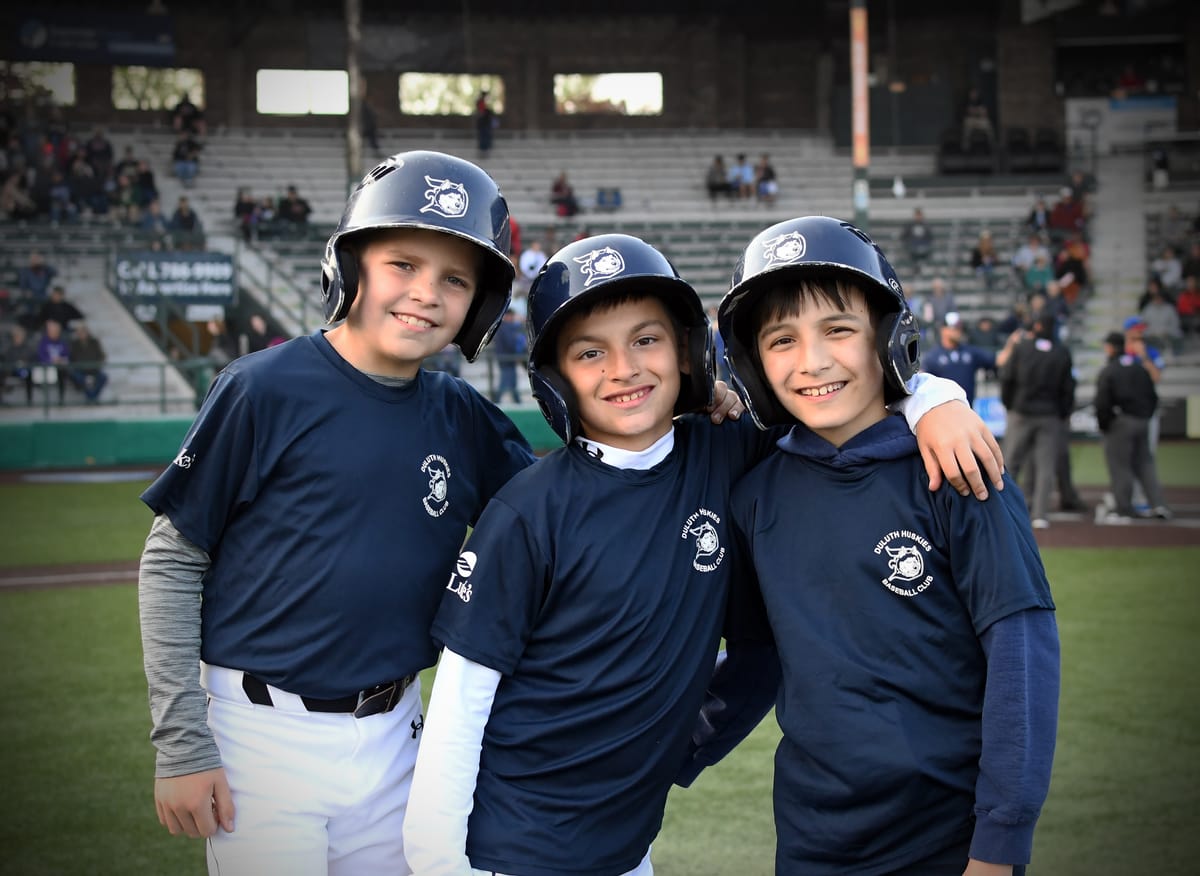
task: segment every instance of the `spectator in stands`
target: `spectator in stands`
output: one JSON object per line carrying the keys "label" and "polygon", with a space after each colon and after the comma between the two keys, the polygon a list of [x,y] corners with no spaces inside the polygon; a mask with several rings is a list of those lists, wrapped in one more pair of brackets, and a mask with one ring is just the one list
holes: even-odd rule
{"label": "spectator in stands", "polygon": [[996,272],[1000,263],[1000,257],[995,245],[991,231],[985,228],[980,231],[976,242],[971,252],[970,263],[977,277],[983,281],[985,290],[991,291],[994,285]]}
{"label": "spectator in stands", "polygon": [[997,321],[991,316],[985,314],[979,317],[974,326],[967,329],[967,342],[994,354],[1003,347],[1007,338],[1001,330]]}
{"label": "spectator in stands", "polygon": [[1063,288],[1059,281],[1053,280],[1046,284],[1046,288],[1041,296],[1034,296],[1031,300],[1031,311],[1035,314],[1040,311],[1049,316],[1053,323],[1056,339],[1065,343],[1069,332],[1069,322],[1072,308],[1063,293]]}
{"label": "spectator in stands", "polygon": [[243,239],[248,242],[256,238],[261,212],[260,204],[256,201],[249,187],[239,187],[233,208],[233,215],[238,228]]}
{"label": "spectator in stands", "polygon": [[102,368],[106,355],[100,340],[91,333],[86,323],[81,321],[75,325],[69,345],[69,358],[71,365],[68,372],[69,380],[84,394],[87,404],[95,404],[108,381],[108,376]]}
{"label": "spectator in stands", "polygon": [[189,188],[194,185],[194,181],[199,171],[199,160],[200,144],[186,131],[181,131],[178,135],[172,152],[173,172],[183,186]]}
{"label": "spectator in stands", "polygon": [[904,226],[901,236],[902,242],[917,274],[923,271],[925,263],[930,259],[933,253],[934,241],[933,229],[926,220],[922,208],[916,207],[913,212],[911,220]]}
{"label": "spectator in stands", "polygon": [[1086,232],[1086,220],[1082,203],[1076,200],[1070,188],[1064,187],[1061,191],[1059,198],[1051,210],[1048,226],[1051,240],[1055,242],[1062,242],[1075,232]]}
{"label": "spectator in stands", "polygon": [[481,158],[485,158],[489,155],[492,148],[496,123],[495,114],[489,102],[489,94],[488,90],[481,90],[477,99],[475,107],[475,121],[478,151]]}
{"label": "spectator in stands", "polygon": [[[1157,274],[1151,273],[1147,278],[1145,288],[1137,302],[1137,310],[1140,311],[1152,298],[1156,294],[1163,293],[1162,285]],[[1173,297],[1167,294],[1168,299]]]}
{"label": "spectator in stands", "polygon": [[1026,226],[1031,233],[1037,234],[1044,239],[1049,238],[1050,228],[1050,219],[1051,211],[1044,197],[1038,196],[1026,219]]}
{"label": "spectator in stands", "polygon": [[269,230],[273,232],[278,230],[278,218],[277,207],[274,199],[269,196],[263,196],[259,204],[259,220],[258,224],[260,236],[264,231]]}
{"label": "spectator in stands", "polygon": [[921,325],[923,337],[928,337],[935,331],[937,326],[944,323],[947,313],[958,310],[954,295],[949,289],[944,278],[939,276],[932,279],[928,296],[918,297],[914,311]]}
{"label": "spectator in stands", "polygon": [[515,268],[517,267],[517,261],[522,251],[521,226],[516,217],[510,215],[510,249],[508,255]]}
{"label": "spectator in stands", "polygon": [[547,260],[547,256],[541,241],[534,239],[519,257],[518,264],[520,279],[519,284],[523,292],[527,292],[530,286]]}
{"label": "spectator in stands", "polygon": [[1050,253],[1042,241],[1041,237],[1035,233],[1031,233],[1027,237],[1025,242],[1014,252],[1011,262],[1014,274],[1021,286],[1027,290],[1030,289],[1027,274],[1030,268],[1034,266],[1038,257],[1042,256],[1047,280],[1053,276],[1049,266],[1050,262]]}
{"label": "spectator in stands", "polygon": [[136,226],[140,218],[141,211],[138,205],[138,200],[132,177],[126,174],[121,174],[117,179],[114,188],[107,194],[110,205],[110,213],[119,225],[126,226]]}
{"label": "spectator in stands", "polygon": [[1200,278],[1195,274],[1188,274],[1184,280],[1184,285],[1176,301],[1176,308],[1180,318],[1181,327],[1186,339],[1200,333]]}
{"label": "spectator in stands", "polygon": [[1178,254],[1186,251],[1191,235],[1191,219],[1183,214],[1177,205],[1171,204],[1167,209],[1162,219],[1160,230],[1160,237],[1167,244],[1173,247]]}
{"label": "spectator in stands", "polygon": [[77,220],[79,215],[79,209],[73,199],[71,187],[62,171],[56,169],[52,174],[49,190],[49,216],[52,224],[71,223]]}
{"label": "spectator in stands", "polygon": [[176,133],[193,135],[203,138],[206,134],[206,123],[203,111],[191,101],[190,93],[184,92],[178,102],[172,109],[170,115],[172,127]]}
{"label": "spectator in stands", "polygon": [[763,153],[755,168],[755,193],[759,202],[769,206],[774,204],[778,196],[779,188],[777,174],[770,160],[769,154]]}
{"label": "spectator in stands", "polygon": [[247,353],[257,352],[283,342],[284,338],[270,332],[266,319],[261,314],[255,313],[249,317],[247,330],[242,337],[242,345]]}
{"label": "spectator in stands", "polygon": [[[57,387],[59,404],[63,405],[65,398],[65,385],[68,379],[69,343],[63,335],[63,326],[55,320],[47,320],[42,328],[42,333],[37,343],[37,363],[43,367],[43,373],[47,375],[46,383],[53,382]],[[54,377],[49,378],[52,368]]]}
{"label": "spectator in stands", "polygon": [[94,176],[98,179],[102,180],[107,178],[112,169],[115,153],[111,142],[106,135],[102,127],[98,126],[93,129],[91,137],[84,144],[84,156],[88,165],[92,168]]}
{"label": "spectator in stands", "polygon": [[722,155],[715,155],[706,172],[705,183],[711,202],[716,203],[719,197],[731,198],[735,195],[729,179],[729,172]]}
{"label": "spectator in stands", "polygon": [[31,405],[33,401],[33,368],[37,361],[37,347],[35,341],[25,327],[17,322],[7,326],[6,334],[0,355],[3,359],[0,368],[0,383],[6,392],[8,377],[15,377],[25,385],[26,404]]}
{"label": "spectator in stands", "polygon": [[755,196],[755,179],[754,168],[750,163],[745,153],[738,153],[734,163],[730,168],[728,177],[731,190],[737,199],[749,199]]}
{"label": "spectator in stands", "polygon": [[580,207],[572,186],[568,180],[566,171],[562,170],[554,180],[551,187],[550,203],[554,205],[556,216],[570,218],[580,213]]}
{"label": "spectator in stands", "polygon": [[191,207],[189,199],[181,195],[178,200],[177,207],[168,224],[172,245],[177,249],[184,250],[204,249],[203,226],[201,220]]}
{"label": "spectator in stands", "polygon": [[1130,94],[1136,94],[1145,90],[1145,80],[1132,62],[1126,62],[1116,80],[1114,87],[1114,97],[1122,98]]}
{"label": "spectator in stands", "polygon": [[17,280],[17,288],[20,295],[35,303],[39,309],[41,304],[49,295],[49,291],[54,279],[59,274],[55,267],[47,263],[41,251],[35,249],[30,252],[27,264],[18,271]]}
{"label": "spectator in stands", "polygon": [[6,175],[3,185],[0,189],[0,211],[4,217],[13,221],[25,221],[33,219],[38,215],[37,205],[31,194],[27,179],[26,174],[18,170],[12,170]]}
{"label": "spectator in stands", "polygon": [[1188,246],[1187,255],[1182,259],[1181,272],[1183,276],[1194,275],[1200,278],[1200,239],[1197,239]]}
{"label": "spectator in stands", "polygon": [[167,217],[163,214],[160,201],[155,197],[148,205],[146,210],[139,219],[137,229],[139,233],[152,248],[160,248],[166,245],[170,232],[170,223]]}
{"label": "spectator in stands", "polygon": [[135,177],[138,165],[138,160],[135,155],[134,148],[132,145],[125,145],[121,159],[113,166],[110,177],[114,179],[121,174],[125,174],[129,175],[131,179]]}
{"label": "spectator in stands", "polygon": [[37,320],[37,325],[39,329],[43,328],[47,322],[56,322],[62,330],[69,333],[72,329],[74,323],[84,318],[83,313],[71,302],[67,300],[65,289],[62,285],[55,284],[51,289],[49,296],[43,303],[38,313]]}
{"label": "spectator in stands", "polygon": [[1153,286],[1150,291],[1150,299],[1140,309],[1138,314],[1145,323],[1144,337],[1147,343],[1160,349],[1169,349],[1176,355],[1182,350],[1183,332],[1178,311],[1173,301],[1168,298],[1161,286]]}
{"label": "spectator in stands", "polygon": [[1183,265],[1173,245],[1167,244],[1162,249],[1161,253],[1151,263],[1150,268],[1157,276],[1163,289],[1172,297],[1183,285]]}
{"label": "spectator in stands", "polygon": [[970,151],[975,132],[980,132],[985,139],[989,150],[993,148],[995,143],[995,133],[988,108],[977,87],[970,87],[964,101],[961,119],[962,139],[961,145],[964,152]]}
{"label": "spectator in stands", "polygon": [[497,329],[492,345],[497,365],[498,379],[492,401],[498,405],[508,393],[516,405],[521,403],[520,387],[518,381],[518,365],[523,362],[527,349],[527,342],[523,323],[517,312],[509,308]]}
{"label": "spectator in stands", "polygon": [[284,197],[280,199],[277,208],[277,217],[285,232],[301,238],[307,234],[309,217],[312,209],[308,201],[300,196],[295,185],[288,185]]}
{"label": "spectator in stands", "polygon": [[1055,278],[1061,289],[1066,303],[1073,308],[1088,288],[1091,273],[1090,260],[1090,248],[1081,232],[1075,231],[1063,243],[1055,258],[1054,269]]}
{"label": "spectator in stands", "polygon": [[155,177],[153,170],[147,160],[141,158],[136,165],[135,172],[132,177],[135,202],[140,209],[147,207],[152,200],[158,198],[159,194]]}
{"label": "spectator in stands", "polygon": [[104,189],[104,181],[106,177],[98,176],[91,165],[82,156],[74,158],[67,179],[71,199],[81,215],[90,217],[107,215],[109,208],[108,196]]}
{"label": "spectator in stands", "polygon": [[215,374],[240,355],[236,339],[229,334],[225,319],[209,319],[206,324],[206,328],[209,334],[208,345],[206,356],[212,366]]}

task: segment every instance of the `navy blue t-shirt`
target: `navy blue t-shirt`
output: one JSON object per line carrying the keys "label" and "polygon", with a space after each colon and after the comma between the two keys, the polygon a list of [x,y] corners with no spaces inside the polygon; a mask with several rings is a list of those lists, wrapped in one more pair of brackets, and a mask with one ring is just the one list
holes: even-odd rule
{"label": "navy blue t-shirt", "polygon": [[432,666],[437,654],[428,632],[444,585],[467,531],[491,496],[514,474],[535,461],[530,447],[511,421],[465,382],[441,373],[423,371],[403,388],[382,385],[349,366],[319,332],[236,360],[218,375],[174,462],[141,496],[156,513],[165,513],[182,534],[209,554],[212,563],[203,580],[201,656],[208,663],[247,671],[291,693],[321,698],[337,697]]}
{"label": "navy blue t-shirt", "polygon": [[743,422],[714,426],[704,417],[684,417],[676,421],[674,448],[665,460],[649,470],[624,470],[599,462],[576,445],[555,451],[509,483],[487,507],[451,577],[433,628],[434,636],[453,651],[502,673],[485,731],[473,809],[468,825],[467,852],[474,868],[532,876],[613,876],[636,868],[660,827],[666,796],[682,760],[716,656],[734,564],[727,508],[733,481],[770,447],[770,436]]}
{"label": "navy blue t-shirt", "polygon": [[900,417],[887,417],[838,449],[799,425],[780,444],[781,449],[744,477],[734,491],[733,514],[737,542],[750,550],[785,676],[776,713],[784,735],[776,754],[774,796],[778,874],[883,874],[971,838],[981,744],[981,725],[987,664],[979,636],[994,622],[1026,609],[1054,607],[1021,492],[1006,474],[1004,491],[991,491],[986,501],[961,496],[947,485],[932,494],[914,438]]}

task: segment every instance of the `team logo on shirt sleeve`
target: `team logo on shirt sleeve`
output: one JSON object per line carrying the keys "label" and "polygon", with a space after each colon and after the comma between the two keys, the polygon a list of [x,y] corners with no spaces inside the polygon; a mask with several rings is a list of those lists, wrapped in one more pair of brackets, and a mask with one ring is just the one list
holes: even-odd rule
{"label": "team logo on shirt sleeve", "polygon": [[681,530],[681,538],[685,540],[694,540],[695,553],[692,563],[694,569],[701,572],[711,572],[719,566],[725,555],[725,548],[721,546],[717,527],[721,522],[721,518],[716,513],[704,508],[700,508],[688,517]]}
{"label": "team logo on shirt sleeve", "polygon": [[470,602],[473,588],[469,580],[475,568],[477,560],[476,554],[471,551],[464,551],[456,562],[455,568],[450,577],[446,589],[458,595],[463,602]]}
{"label": "team logo on shirt sleeve", "polygon": [[914,597],[932,585],[933,577],[927,573],[926,555],[933,550],[928,540],[916,533],[905,530],[894,530],[883,537],[875,546],[874,552],[877,556],[884,557],[890,574],[881,579],[881,583],[895,594],[906,597]]}
{"label": "team logo on shirt sleeve", "polygon": [[448,481],[451,475],[450,465],[441,455],[431,454],[423,460],[420,470],[428,476],[428,493],[422,500],[425,509],[431,517],[441,517],[448,508]]}

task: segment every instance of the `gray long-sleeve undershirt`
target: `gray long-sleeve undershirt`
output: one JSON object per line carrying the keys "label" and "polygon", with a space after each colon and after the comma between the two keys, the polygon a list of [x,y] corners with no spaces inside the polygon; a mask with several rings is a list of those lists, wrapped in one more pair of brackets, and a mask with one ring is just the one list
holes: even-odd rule
{"label": "gray long-sleeve undershirt", "polygon": [[147,678],[152,722],[151,740],[157,750],[155,776],[162,779],[221,767],[220,755],[207,722],[207,694],[200,682],[201,607],[202,579],[210,564],[209,555],[182,535],[163,513],[155,517],[142,554],[139,573],[139,609],[145,673]]}

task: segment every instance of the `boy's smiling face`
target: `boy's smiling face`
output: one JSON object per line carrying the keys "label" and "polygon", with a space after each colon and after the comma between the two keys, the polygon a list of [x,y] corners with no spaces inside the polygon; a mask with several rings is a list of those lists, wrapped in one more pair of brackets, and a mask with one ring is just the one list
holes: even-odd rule
{"label": "boy's smiling face", "polygon": [[883,370],[876,348],[876,331],[863,293],[850,289],[844,312],[822,294],[802,295],[792,313],[769,313],[757,335],[757,346],[766,382],[787,411],[836,447],[885,417]]}
{"label": "boy's smiling face", "polygon": [[592,440],[630,451],[645,450],[672,428],[673,412],[681,387],[680,370],[681,366],[680,345],[675,326],[664,304],[656,297],[648,296],[610,306],[602,306],[587,314],[568,317],[557,337],[557,359],[560,373],[573,389],[578,404],[582,435]]}
{"label": "boy's smiling face", "polygon": [[328,339],[351,364],[365,372],[402,377],[414,377],[423,359],[439,352],[458,335],[477,289],[481,266],[480,248],[466,240],[450,234],[422,229],[396,229],[375,234],[361,249],[359,257],[359,289],[344,324],[328,332]]}

